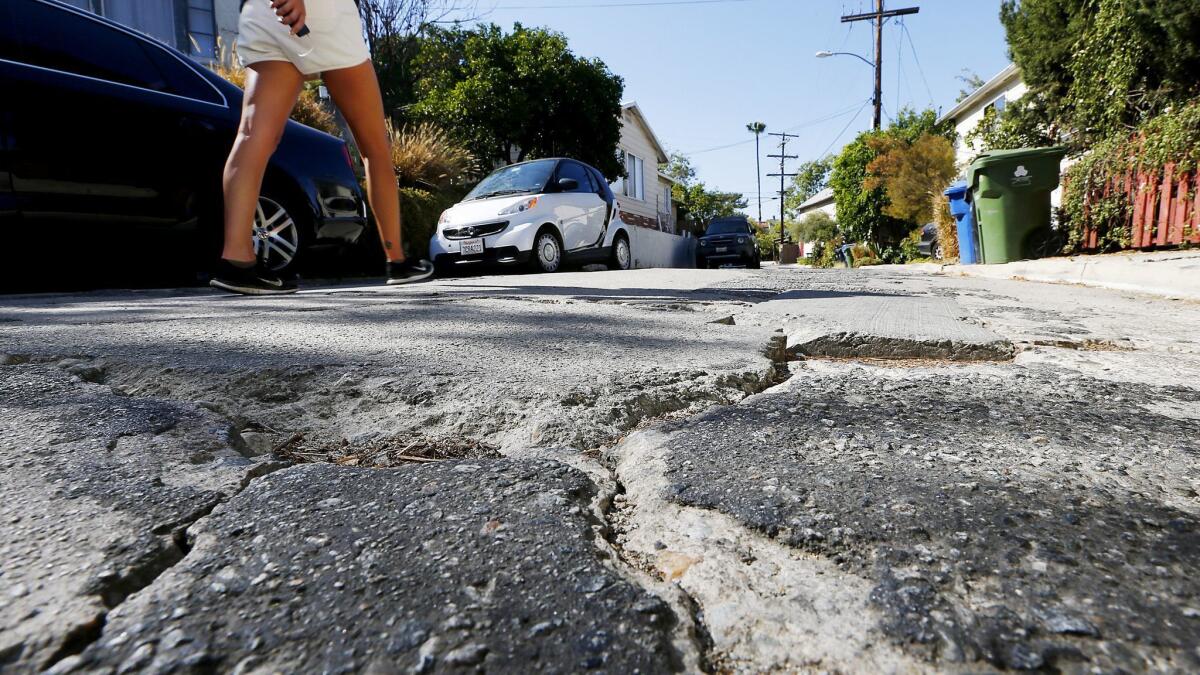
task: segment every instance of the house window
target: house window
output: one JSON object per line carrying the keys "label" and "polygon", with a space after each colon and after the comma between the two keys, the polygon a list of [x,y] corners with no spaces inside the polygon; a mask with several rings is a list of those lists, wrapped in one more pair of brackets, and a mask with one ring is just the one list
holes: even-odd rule
{"label": "house window", "polygon": [[215,58],[217,54],[216,32],[213,5],[213,0],[186,0],[187,6],[187,23],[186,28],[187,44],[178,47],[193,57],[210,58]]}
{"label": "house window", "polygon": [[625,195],[638,200],[645,200],[644,183],[644,164],[643,160],[630,153],[626,153],[625,160],[625,165],[627,176],[624,181],[624,188],[623,192]]}
{"label": "house window", "polygon": [[148,35],[193,57],[216,58],[216,33],[213,0],[65,0],[68,4],[97,13],[119,23]]}
{"label": "house window", "polygon": [[103,15],[112,20],[151,36],[168,45],[176,46],[177,40],[175,6],[174,0],[109,0],[102,3]]}

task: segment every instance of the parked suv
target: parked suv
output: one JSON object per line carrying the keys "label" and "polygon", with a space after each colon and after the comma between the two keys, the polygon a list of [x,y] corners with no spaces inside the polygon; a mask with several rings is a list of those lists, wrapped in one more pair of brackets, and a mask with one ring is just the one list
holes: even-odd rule
{"label": "parked suv", "polygon": [[712,267],[724,264],[740,264],[753,269],[760,268],[760,257],[753,227],[745,216],[731,216],[715,219],[709,223],[705,233],[699,240],[697,259],[698,267]]}
{"label": "parked suv", "polygon": [[633,260],[628,226],[621,218],[612,192],[601,173],[593,167],[573,159],[554,158],[529,161],[504,167],[487,176],[460,202],[441,214],[437,230],[430,243],[430,258],[441,273],[475,269],[486,263],[505,265],[528,265],[538,272],[555,272],[568,263],[607,263],[610,269],[630,269]]}
{"label": "parked suv", "polygon": [[[238,129],[242,91],[159,41],[89,13],[52,0],[1,0],[0,5],[0,218],[5,234],[0,286],[46,287],[46,283],[71,286],[73,273],[91,285],[96,274],[105,282],[144,285],[153,281],[192,282],[218,258],[222,227],[221,171]],[[260,258],[275,271],[292,267],[312,244],[353,242],[365,228],[365,212],[356,174],[344,141],[290,121],[266,175],[255,221],[255,244]]]}

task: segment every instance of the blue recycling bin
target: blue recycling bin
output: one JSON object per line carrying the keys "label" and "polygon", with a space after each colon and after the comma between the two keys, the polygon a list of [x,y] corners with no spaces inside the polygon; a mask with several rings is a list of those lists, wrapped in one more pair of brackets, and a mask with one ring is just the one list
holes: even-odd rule
{"label": "blue recycling bin", "polygon": [[950,212],[956,221],[960,264],[978,264],[979,260],[976,229],[973,211],[973,206],[970,200],[970,188],[965,182],[959,181],[943,192],[948,199]]}

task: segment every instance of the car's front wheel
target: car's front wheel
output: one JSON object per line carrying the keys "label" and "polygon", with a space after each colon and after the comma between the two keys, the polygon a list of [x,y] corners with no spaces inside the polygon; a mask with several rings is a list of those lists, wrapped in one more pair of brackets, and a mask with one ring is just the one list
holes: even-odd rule
{"label": "car's front wheel", "polygon": [[557,236],[551,231],[547,229],[540,232],[535,239],[532,258],[533,266],[536,271],[550,273],[558,271],[562,263],[562,246]]}
{"label": "car's front wheel", "polygon": [[288,210],[282,203],[267,196],[260,196],[254,217],[253,230],[253,240],[255,253],[262,265],[274,272],[281,272],[293,266],[301,245],[301,227],[298,221],[298,215]]}

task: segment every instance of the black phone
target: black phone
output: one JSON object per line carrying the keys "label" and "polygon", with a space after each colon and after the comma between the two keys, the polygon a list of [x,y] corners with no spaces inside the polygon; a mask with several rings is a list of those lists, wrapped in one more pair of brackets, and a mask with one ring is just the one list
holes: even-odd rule
{"label": "black phone", "polygon": [[297,32],[297,37],[304,37],[310,33],[309,26],[305,25]]}

